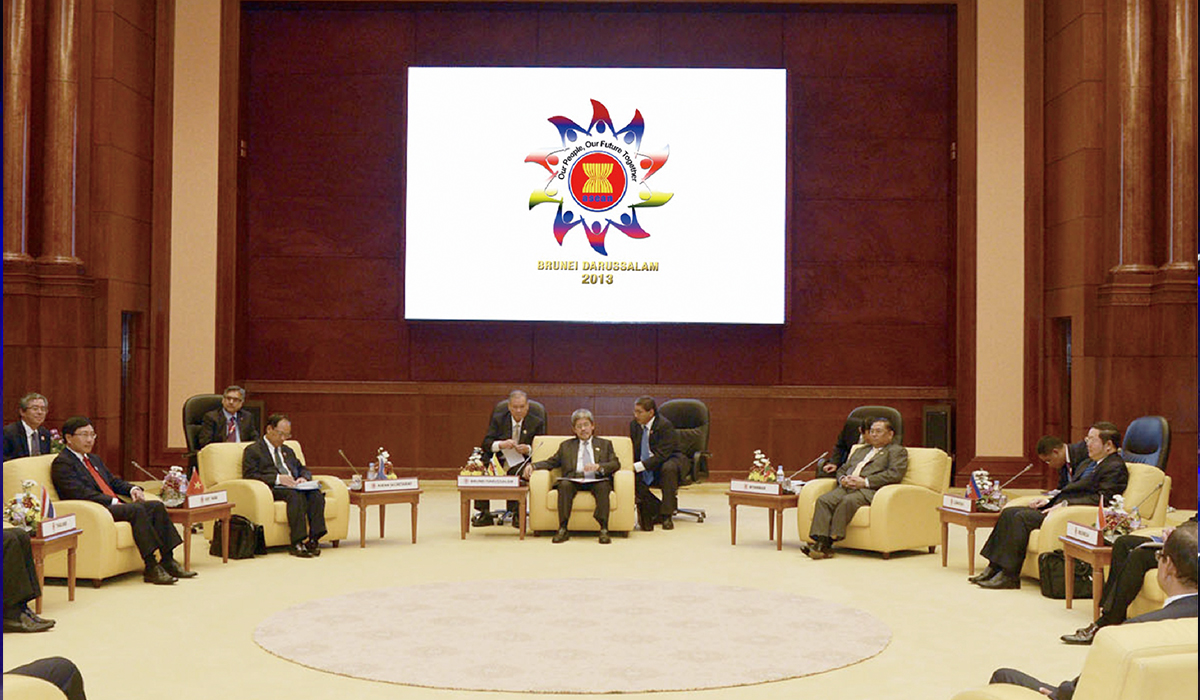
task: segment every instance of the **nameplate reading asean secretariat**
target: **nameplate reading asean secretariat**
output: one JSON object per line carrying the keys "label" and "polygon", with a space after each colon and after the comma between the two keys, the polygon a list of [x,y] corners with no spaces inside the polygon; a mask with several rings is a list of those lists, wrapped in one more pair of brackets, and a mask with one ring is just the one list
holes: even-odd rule
{"label": "nameplate reading asean secretariat", "polygon": [[415,490],[419,488],[417,478],[401,478],[396,479],[368,480],[363,483],[363,489],[365,493]]}
{"label": "nameplate reading asean secretariat", "polygon": [[520,486],[520,478],[518,475],[506,476],[460,476],[457,477],[457,487],[516,487]]}
{"label": "nameplate reading asean secretariat", "polygon": [[1103,535],[1101,530],[1076,523],[1068,521],[1067,525],[1066,536],[1071,539],[1093,546],[1103,546]]}
{"label": "nameplate reading asean secretariat", "polygon": [[972,500],[965,498],[952,496],[948,494],[943,494],[943,507],[949,510],[959,511],[968,513],[972,511]]}
{"label": "nameplate reading asean secretariat", "polygon": [[223,504],[228,502],[227,492],[223,490],[216,491],[188,496],[187,503],[187,508],[195,508],[218,504]]}
{"label": "nameplate reading asean secretariat", "polygon": [[66,532],[76,529],[76,516],[73,514],[63,516],[41,521],[39,529],[39,536],[43,539],[49,539]]}
{"label": "nameplate reading asean secretariat", "polygon": [[752,493],[772,495],[779,495],[781,492],[780,484],[773,482],[759,482],[743,480],[731,480],[730,485],[730,490],[735,492]]}

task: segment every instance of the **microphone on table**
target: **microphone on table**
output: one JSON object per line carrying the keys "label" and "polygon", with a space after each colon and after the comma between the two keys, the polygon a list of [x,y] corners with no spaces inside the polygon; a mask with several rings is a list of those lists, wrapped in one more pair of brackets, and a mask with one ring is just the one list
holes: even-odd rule
{"label": "microphone on table", "polygon": [[354,471],[355,475],[361,476],[360,472],[356,469],[352,462],[347,458],[343,451],[339,447],[338,452],[339,454],[351,469]]}
{"label": "microphone on table", "polygon": [[1140,507],[1146,503],[1149,499],[1152,496],[1160,490],[1165,484],[1165,480],[1161,482],[1153,489],[1136,505],[1134,507],[1131,513],[1136,511],[1140,513]]}
{"label": "microphone on table", "polygon": [[1000,490],[1003,490],[1007,486],[1034,466],[1032,462],[1023,469],[1000,486]]}
{"label": "microphone on table", "polygon": [[145,474],[155,481],[162,481],[161,477],[156,476],[147,470],[142,467],[135,461],[131,460],[132,466]]}
{"label": "microphone on table", "polygon": [[829,454],[829,452],[825,451],[820,455],[816,458],[811,461],[803,467],[788,477],[788,481],[796,477],[797,475],[811,467]]}

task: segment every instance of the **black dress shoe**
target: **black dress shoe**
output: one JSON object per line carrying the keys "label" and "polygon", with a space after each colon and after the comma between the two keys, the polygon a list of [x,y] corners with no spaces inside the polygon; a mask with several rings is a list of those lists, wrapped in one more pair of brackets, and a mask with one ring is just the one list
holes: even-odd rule
{"label": "black dress shoe", "polygon": [[182,568],[177,561],[173,559],[165,560],[161,564],[162,568],[170,575],[178,579],[197,577],[197,572],[189,571]]}
{"label": "black dress shoe", "polygon": [[998,590],[1003,589],[1020,589],[1020,580],[1018,574],[1011,574],[1002,570],[991,578],[978,582],[978,584],[981,588]]}
{"label": "black dress shoe", "polygon": [[4,632],[10,632],[29,633],[45,631],[53,627],[56,623],[52,620],[34,619],[33,614],[26,611],[22,611],[17,619],[4,618]]}
{"label": "black dress shoe", "polygon": [[674,526],[672,518],[668,516],[662,519],[661,525],[663,530],[673,530]]}
{"label": "black dress shoe", "polygon": [[569,535],[568,531],[565,527],[561,527],[554,536],[551,543],[561,543],[566,541],[569,539]]}
{"label": "black dress shoe", "polygon": [[41,623],[48,623],[52,627],[56,624],[55,620],[48,618],[44,618],[34,612],[27,607],[26,606],[24,613],[26,614],[36,622]]}
{"label": "black dress shoe", "polygon": [[1061,640],[1067,644],[1082,645],[1091,645],[1100,627],[1094,622],[1085,627],[1078,629],[1075,633],[1061,636]]}
{"label": "black dress shoe", "polygon": [[305,549],[314,557],[319,557],[321,554],[319,540],[308,539],[304,543]]}
{"label": "black dress shoe", "polygon": [[313,554],[306,548],[303,542],[297,542],[289,547],[288,554],[301,558],[312,558]]}
{"label": "black dress shoe", "polygon": [[490,512],[484,511],[475,513],[471,520],[471,525],[478,527],[490,526],[494,524],[494,520]]}
{"label": "black dress shoe", "polygon": [[143,578],[145,582],[157,585],[169,585],[175,583],[177,579],[166,571],[161,564],[157,563],[146,567]]}
{"label": "black dress shoe", "polygon": [[610,544],[612,540],[606,528],[601,528],[599,535],[598,542],[603,545],[604,544]]}
{"label": "black dress shoe", "polygon": [[984,571],[968,578],[968,581],[972,583],[977,583],[992,578],[1001,570],[990,563]]}

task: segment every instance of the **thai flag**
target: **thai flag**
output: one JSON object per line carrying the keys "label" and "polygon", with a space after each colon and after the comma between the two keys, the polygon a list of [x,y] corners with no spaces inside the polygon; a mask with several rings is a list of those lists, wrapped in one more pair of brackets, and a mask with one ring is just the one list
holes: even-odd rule
{"label": "thai flag", "polygon": [[983,495],[977,480],[974,474],[972,474],[968,485],[967,498],[972,501],[979,500]]}
{"label": "thai flag", "polygon": [[42,485],[40,498],[42,506],[42,520],[56,518],[55,509],[47,491],[44,485],[43,487]]}

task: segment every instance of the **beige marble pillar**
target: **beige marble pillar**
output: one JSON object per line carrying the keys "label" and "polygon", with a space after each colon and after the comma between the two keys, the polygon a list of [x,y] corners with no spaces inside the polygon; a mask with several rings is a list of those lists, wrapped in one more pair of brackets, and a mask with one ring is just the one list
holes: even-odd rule
{"label": "beige marble pillar", "polygon": [[76,172],[78,161],[79,53],[79,0],[48,0],[47,5],[46,51],[46,109],[43,199],[45,209],[42,254],[38,262],[80,264],[75,255],[75,236]]}
{"label": "beige marble pillar", "polygon": [[27,250],[28,157],[30,121],[31,29],[32,21],[29,0],[4,0],[3,10],[4,32],[4,196],[4,260],[30,260]]}
{"label": "beige marble pillar", "polygon": [[1196,0],[1168,0],[1168,96],[1167,121],[1169,184],[1169,202],[1168,229],[1170,244],[1164,269],[1195,271],[1197,250],[1197,179],[1196,48],[1195,44]]}
{"label": "beige marble pillar", "polygon": [[1152,143],[1151,139],[1153,35],[1152,0],[1124,0],[1119,46],[1118,83],[1120,114],[1120,248],[1119,263],[1114,272],[1144,272],[1154,270],[1152,252]]}

